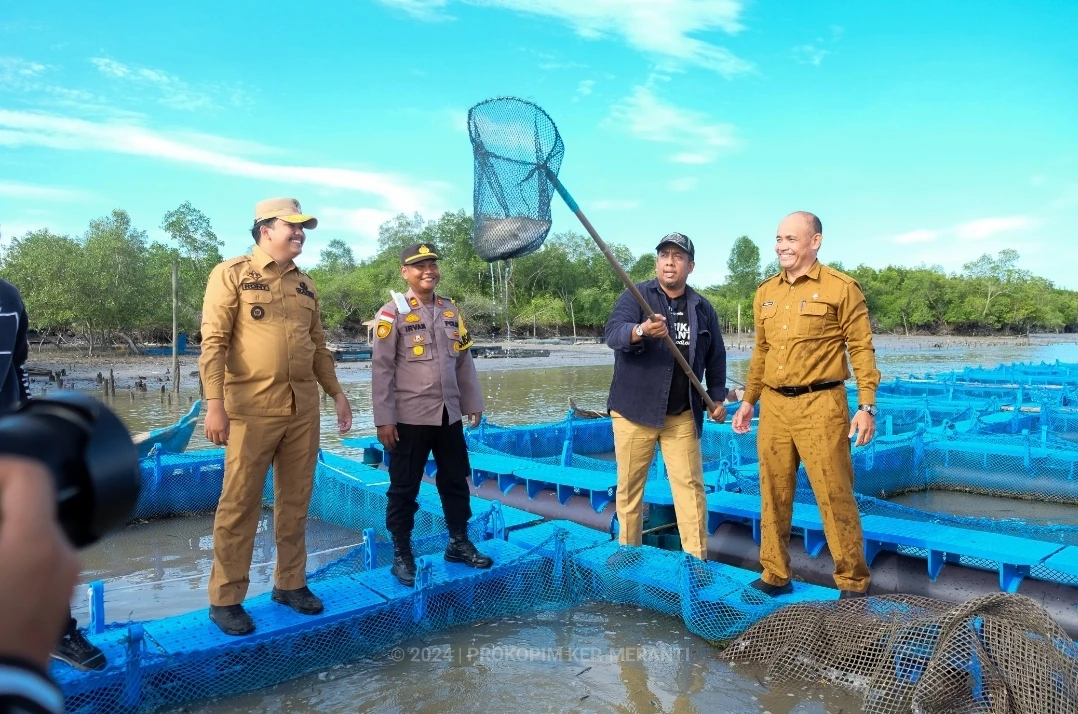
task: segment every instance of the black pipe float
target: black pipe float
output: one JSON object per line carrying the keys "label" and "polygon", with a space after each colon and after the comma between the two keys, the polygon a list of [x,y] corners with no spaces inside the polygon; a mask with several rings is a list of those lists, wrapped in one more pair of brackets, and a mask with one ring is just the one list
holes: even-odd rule
{"label": "black pipe float", "polygon": [[[925,560],[884,550],[876,556],[871,567],[870,595],[901,594],[916,595],[959,604],[973,598],[1000,591],[998,571],[981,570],[954,563],[946,563],[934,582],[929,579]],[[1019,584],[1018,593],[1031,598],[1043,607],[1071,638],[1078,639],[1078,588],[1057,583],[1034,580],[1027,577]],[[708,559],[759,572],[759,547],[752,538],[750,527],[725,521],[707,541]],[[789,550],[792,574],[795,579],[822,586],[834,588],[833,572],[834,563],[826,547],[813,559],[800,547],[795,547],[794,542],[801,542],[801,537],[792,536]]]}

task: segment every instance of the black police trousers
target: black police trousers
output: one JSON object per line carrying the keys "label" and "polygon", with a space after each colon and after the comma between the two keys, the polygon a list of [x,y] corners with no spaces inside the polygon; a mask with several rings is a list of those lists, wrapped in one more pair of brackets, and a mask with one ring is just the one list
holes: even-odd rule
{"label": "black police trousers", "polygon": [[396,539],[406,540],[410,538],[414,525],[414,517],[418,509],[417,498],[428,457],[432,450],[437,468],[435,478],[447,526],[465,526],[472,515],[468,482],[470,475],[470,467],[461,419],[449,425],[447,412],[444,407],[441,426],[397,424],[398,442],[390,452],[388,501],[386,517],[386,529]]}

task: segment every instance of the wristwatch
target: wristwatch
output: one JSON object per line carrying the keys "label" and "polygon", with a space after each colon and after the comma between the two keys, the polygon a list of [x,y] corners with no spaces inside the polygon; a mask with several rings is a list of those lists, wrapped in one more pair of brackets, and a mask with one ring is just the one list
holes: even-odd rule
{"label": "wristwatch", "polygon": [[635,331],[636,335],[642,337],[644,333],[643,334],[643,329],[642,324],[639,324],[635,327]]}
{"label": "wristwatch", "polygon": [[874,405],[859,405],[857,410],[867,412],[873,417],[877,416],[879,409]]}

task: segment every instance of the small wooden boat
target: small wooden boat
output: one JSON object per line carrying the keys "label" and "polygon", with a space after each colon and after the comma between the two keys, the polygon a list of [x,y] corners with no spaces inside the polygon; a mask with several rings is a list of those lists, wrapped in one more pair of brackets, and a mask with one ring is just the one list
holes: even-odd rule
{"label": "small wooden boat", "polygon": [[172,425],[133,435],[133,440],[139,450],[140,459],[149,456],[155,447],[166,453],[181,453],[185,451],[193,435],[198,419],[201,404],[201,400],[196,400],[187,414]]}

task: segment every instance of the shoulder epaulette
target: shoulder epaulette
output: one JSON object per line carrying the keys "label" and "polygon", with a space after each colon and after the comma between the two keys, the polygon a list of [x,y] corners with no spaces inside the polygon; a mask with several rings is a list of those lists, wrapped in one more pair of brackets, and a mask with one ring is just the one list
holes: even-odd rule
{"label": "shoulder epaulette", "polygon": [[759,283],[758,282],[758,287],[761,287],[768,282],[780,276],[781,275],[781,271],[766,278]]}
{"label": "shoulder epaulette", "polygon": [[237,265],[247,262],[250,262],[251,256],[249,255],[245,255],[243,256],[235,257],[224,261],[224,265],[227,267],[231,267]]}
{"label": "shoulder epaulette", "polygon": [[848,284],[856,282],[856,281],[853,277],[824,264],[823,268],[830,274]]}

